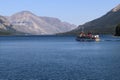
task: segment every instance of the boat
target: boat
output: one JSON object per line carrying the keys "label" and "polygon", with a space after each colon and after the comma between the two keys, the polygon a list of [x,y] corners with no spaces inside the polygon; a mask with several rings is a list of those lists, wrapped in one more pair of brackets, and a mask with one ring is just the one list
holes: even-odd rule
{"label": "boat", "polygon": [[90,33],[87,34],[87,35],[82,32],[76,37],[77,42],[78,41],[89,41],[87,42],[91,41],[89,42],[93,41],[97,41],[96,42],[100,41],[100,39],[99,35],[93,35]]}

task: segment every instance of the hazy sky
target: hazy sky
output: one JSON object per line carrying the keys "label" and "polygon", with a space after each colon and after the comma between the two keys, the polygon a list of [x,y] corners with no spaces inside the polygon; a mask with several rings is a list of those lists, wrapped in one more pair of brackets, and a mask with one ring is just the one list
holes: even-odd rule
{"label": "hazy sky", "polygon": [[86,22],[90,21],[99,17],[105,14],[114,7],[119,4],[120,0],[0,0],[0,15],[9,16],[17,12],[19,12],[25,10],[30,11],[37,15],[41,16],[45,16],[54,17],[61,19],[62,21],[66,21],[77,25],[82,24]]}

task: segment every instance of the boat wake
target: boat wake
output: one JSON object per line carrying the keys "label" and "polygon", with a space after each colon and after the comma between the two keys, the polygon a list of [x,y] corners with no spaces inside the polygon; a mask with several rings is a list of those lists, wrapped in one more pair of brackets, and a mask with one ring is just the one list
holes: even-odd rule
{"label": "boat wake", "polygon": [[113,42],[117,42],[115,41],[119,42],[120,40],[120,39],[103,39],[100,41],[104,41]]}

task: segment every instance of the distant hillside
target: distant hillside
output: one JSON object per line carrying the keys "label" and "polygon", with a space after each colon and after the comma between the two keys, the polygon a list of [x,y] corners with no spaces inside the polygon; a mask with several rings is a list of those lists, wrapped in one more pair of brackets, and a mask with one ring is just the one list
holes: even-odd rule
{"label": "distant hillside", "polygon": [[12,26],[8,20],[3,16],[0,16],[0,35],[9,35],[13,33],[14,31],[15,30],[11,28]]}
{"label": "distant hillside", "polygon": [[81,25],[76,29],[69,33],[77,32],[76,33],[80,31],[81,31],[81,30],[83,27],[85,32],[89,32],[89,31],[94,33],[107,34],[114,34],[115,32],[115,28],[118,23],[120,23],[120,4],[114,8],[106,14],[103,16],[99,18],[92,21],[88,22],[83,25]]}
{"label": "distant hillside", "polygon": [[10,24],[8,20],[3,16],[0,16],[0,30],[5,30],[9,29],[11,25]]}
{"label": "distant hillside", "polygon": [[66,32],[76,28],[76,25],[68,23],[69,22],[63,22],[57,18],[47,17],[39,17],[42,19],[46,22],[52,26],[57,27],[60,31],[61,32]]}
{"label": "distant hillside", "polygon": [[8,18],[8,19],[12,25],[15,25],[13,26],[12,27],[12,28],[20,32],[34,35],[44,35],[48,34],[46,35],[60,33],[69,31],[75,28],[76,28],[76,26],[65,22],[63,22],[56,18],[45,17],[41,17],[34,14],[28,11],[24,11],[17,13],[9,17]]}

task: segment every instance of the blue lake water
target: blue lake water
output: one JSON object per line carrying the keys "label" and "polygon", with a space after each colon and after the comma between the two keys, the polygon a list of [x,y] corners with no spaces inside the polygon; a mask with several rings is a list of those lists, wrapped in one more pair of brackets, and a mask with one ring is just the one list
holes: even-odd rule
{"label": "blue lake water", "polygon": [[100,36],[102,41],[98,42],[80,42],[76,41],[74,36],[30,36],[26,37],[20,36],[11,36],[7,37],[3,36],[0,37],[0,80],[120,80],[120,38],[111,36],[112,35],[109,35],[105,36]]}

